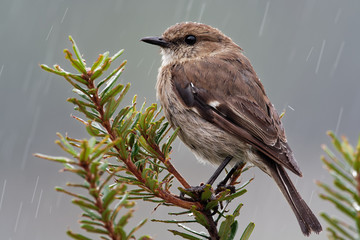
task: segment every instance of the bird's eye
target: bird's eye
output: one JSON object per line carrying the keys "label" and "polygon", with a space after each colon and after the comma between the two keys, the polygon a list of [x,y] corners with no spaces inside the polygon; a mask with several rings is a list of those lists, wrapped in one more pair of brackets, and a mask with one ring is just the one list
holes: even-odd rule
{"label": "bird's eye", "polygon": [[189,45],[194,45],[196,42],[196,37],[193,35],[187,35],[185,38],[185,43],[187,43]]}

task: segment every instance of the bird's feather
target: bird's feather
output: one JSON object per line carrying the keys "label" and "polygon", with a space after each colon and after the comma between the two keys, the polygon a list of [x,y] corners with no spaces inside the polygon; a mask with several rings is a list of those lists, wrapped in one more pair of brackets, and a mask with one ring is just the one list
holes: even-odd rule
{"label": "bird's feather", "polygon": [[240,58],[223,58],[219,62],[219,55],[216,59],[210,56],[190,61],[185,61],[180,64],[175,64],[171,67],[172,83],[175,91],[183,102],[184,106],[199,114],[205,119],[220,128],[234,135],[243,141],[253,146],[259,151],[277,163],[284,166],[301,177],[301,172],[296,162],[291,149],[287,143],[284,130],[278,115],[275,109],[267,97],[263,87],[247,59],[240,52]]}

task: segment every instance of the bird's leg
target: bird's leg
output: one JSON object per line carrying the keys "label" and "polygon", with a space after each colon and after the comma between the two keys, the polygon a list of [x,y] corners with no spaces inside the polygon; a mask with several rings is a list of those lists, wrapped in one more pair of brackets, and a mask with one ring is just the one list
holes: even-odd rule
{"label": "bird's leg", "polygon": [[[207,182],[207,184],[208,184],[212,185],[218,177],[220,174],[232,159],[233,157],[231,156],[227,156],[224,160],[219,166],[214,173]],[[227,182],[226,180],[225,184]],[[226,177],[228,177],[227,175]]]}
{"label": "bird's leg", "polygon": [[[233,158],[232,156],[227,156],[224,160],[219,166],[214,173],[207,182],[206,184],[202,184],[199,186],[193,186],[189,188],[185,189],[185,191],[190,192],[194,195],[199,197],[200,199],[201,194],[206,186],[207,185],[213,185],[213,184],[223,170]],[[181,192],[180,194],[180,198],[185,199],[184,192]],[[230,175],[229,177],[227,176],[229,178],[232,176]],[[236,170],[235,168],[234,172]],[[226,181],[225,184],[227,181],[226,179]]]}
{"label": "bird's leg", "polygon": [[215,193],[218,193],[229,188],[232,193],[235,192],[235,187],[232,185],[227,185],[227,183],[232,176],[238,169],[240,167],[242,168],[244,165],[245,164],[241,162],[237,162],[234,167],[230,170],[226,176],[217,186]]}

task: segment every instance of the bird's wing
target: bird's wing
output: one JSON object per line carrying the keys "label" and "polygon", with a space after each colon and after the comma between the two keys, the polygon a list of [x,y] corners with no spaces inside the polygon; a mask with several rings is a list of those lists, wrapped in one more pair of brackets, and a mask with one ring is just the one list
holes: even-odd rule
{"label": "bird's wing", "polygon": [[250,64],[246,58],[242,56],[244,58],[232,59],[215,59],[210,57],[197,60],[188,61],[173,65],[171,68],[173,87],[185,106],[191,109],[213,124],[234,135],[243,141],[250,144],[269,158],[300,176],[301,172],[296,162],[292,152],[287,143],[284,130],[278,115],[276,111],[266,95],[263,87]]}

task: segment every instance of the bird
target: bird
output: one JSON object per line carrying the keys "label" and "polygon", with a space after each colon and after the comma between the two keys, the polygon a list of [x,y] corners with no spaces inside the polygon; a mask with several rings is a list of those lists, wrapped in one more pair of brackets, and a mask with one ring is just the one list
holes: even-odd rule
{"label": "bird", "polygon": [[313,232],[318,233],[322,231],[321,225],[314,214],[298,192],[287,173],[286,169],[302,178],[302,173],[286,138],[285,131],[279,116],[266,94],[265,90],[249,60],[243,53],[243,49],[235,43],[218,29],[205,24],[193,22],[182,22],[169,27],[161,36],[141,38],[143,42],[159,46],[161,50],[162,59],[158,74],[156,85],[157,96],[164,110],[164,114],[173,128],[179,128],[178,135],[182,141],[194,154],[198,160],[223,167],[229,162],[233,166],[239,163],[249,163],[259,168],[273,179],[286,199],[294,213],[304,235],[308,236]]}

